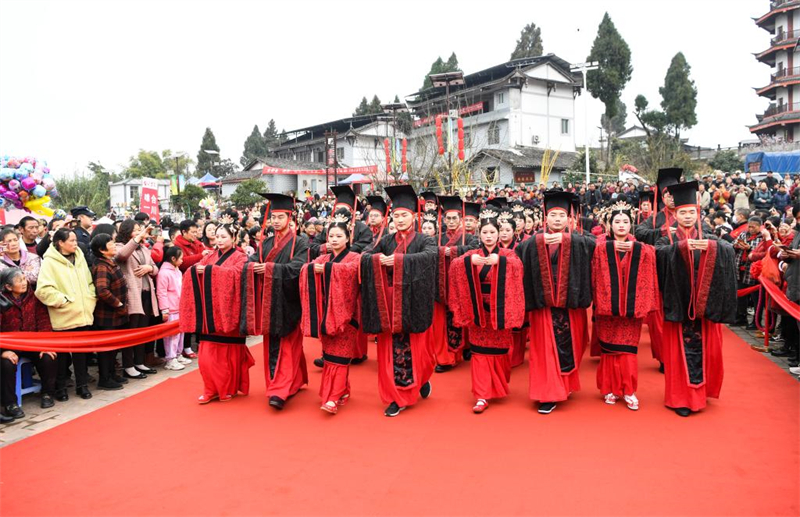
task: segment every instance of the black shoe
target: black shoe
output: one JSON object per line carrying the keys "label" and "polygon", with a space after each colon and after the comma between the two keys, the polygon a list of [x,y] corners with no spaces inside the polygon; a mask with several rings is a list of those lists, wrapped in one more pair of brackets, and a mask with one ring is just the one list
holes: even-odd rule
{"label": "black shoe", "polygon": [[48,394],[43,394],[41,398],[41,401],[40,406],[42,409],[46,409],[54,406],[55,404],[54,400],[52,396]]}
{"label": "black shoe", "polygon": [[552,402],[541,402],[538,409],[538,413],[543,414],[548,414],[552,412],[556,407],[556,403]]}
{"label": "black shoe", "polygon": [[746,330],[753,331],[757,330],[757,328],[755,324],[751,323],[745,327]]}
{"label": "black shoe", "polygon": [[402,411],[407,408],[403,407],[400,407],[396,402],[392,402],[386,409],[384,413],[386,417],[394,417],[398,415]]}
{"label": "black shoe", "polygon": [[365,355],[359,358],[356,358],[351,361],[351,364],[356,365],[364,363],[368,358],[368,357],[365,353]]}
{"label": "black shoe", "polygon": [[276,396],[272,396],[269,400],[269,405],[277,410],[281,410],[284,408],[286,401],[281,398]]}
{"label": "black shoe", "polygon": [[16,404],[10,404],[5,407],[5,415],[14,419],[23,418],[25,415],[22,409]]}
{"label": "black shoe", "polygon": [[122,384],[128,384],[129,382],[126,378],[120,375],[115,375],[111,378],[116,382]]}
{"label": "black shoe", "polygon": [[319,368],[323,368],[324,366],[324,359],[321,357],[314,359],[313,362],[314,365]]}
{"label": "black shoe", "polygon": [[144,373],[139,372],[138,375],[133,375],[129,374],[126,370],[123,370],[123,376],[124,378],[133,379],[146,379],[148,375],[142,374]]}
{"label": "black shoe", "polygon": [[133,367],[139,372],[143,374],[156,374],[157,370],[147,367],[141,368],[137,366]]}
{"label": "black shoe", "polygon": [[123,389],[122,384],[117,382],[112,379],[108,379],[110,380],[102,381],[98,382],[97,389],[110,391]]}
{"label": "black shoe", "polygon": [[788,366],[792,368],[794,368],[800,366],[800,361],[799,361],[796,359],[792,359],[788,361]]}
{"label": "black shoe", "polygon": [[691,412],[690,408],[682,407],[680,408],[674,408],[675,413],[680,416],[682,417],[686,417],[690,416]]}
{"label": "black shoe", "polygon": [[437,365],[435,368],[435,372],[438,373],[442,373],[447,372],[453,369],[455,365]]}
{"label": "black shoe", "polygon": [[82,386],[77,388],[76,389],[76,394],[82,398],[82,399],[87,400],[92,398],[92,395],[87,386]]}
{"label": "black shoe", "polygon": [[59,389],[61,390],[56,390],[55,395],[55,400],[60,402],[64,402],[68,400],[69,396],[66,389]]}
{"label": "black shoe", "polygon": [[775,357],[788,357],[793,354],[789,351],[784,348],[780,348],[782,349],[774,350],[770,351],[770,354]]}
{"label": "black shoe", "polygon": [[14,421],[14,418],[10,417],[7,416],[1,413],[0,414],[0,424],[5,424],[10,423]]}
{"label": "black shoe", "polygon": [[662,362],[660,362],[660,365],[658,371],[663,374],[665,371],[664,367],[664,363]]}
{"label": "black shoe", "polygon": [[463,350],[462,356],[465,361],[469,361],[471,358],[471,350],[467,348]]}
{"label": "black shoe", "polygon": [[432,387],[430,381],[429,381],[424,384],[420,390],[420,395],[423,399],[427,399],[430,395],[432,390]]}

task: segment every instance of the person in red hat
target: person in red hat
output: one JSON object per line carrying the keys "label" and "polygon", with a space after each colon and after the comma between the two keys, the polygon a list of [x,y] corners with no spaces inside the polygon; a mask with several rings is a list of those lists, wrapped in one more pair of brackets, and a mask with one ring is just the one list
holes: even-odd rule
{"label": "person in red hat", "polygon": [[697,181],[669,186],[669,191],[675,203],[675,231],[667,234],[656,243],[659,282],[663,300],[664,320],[663,335],[663,355],[665,379],[665,405],[681,416],[685,417],[704,408],[709,397],[719,398],[723,377],[722,348],[722,323],[734,324],[736,318],[737,286],[732,280],[737,275],[734,248],[725,241],[716,241],[713,235],[703,232],[699,223],[699,208],[697,200]]}
{"label": "person in red hat", "polygon": [[371,251],[363,253],[361,259],[361,276],[362,322],[364,333],[377,334],[378,387],[381,400],[388,405],[384,414],[392,418],[417,401],[419,397],[426,398],[431,394],[430,378],[434,370],[435,360],[431,341],[435,291],[430,287],[434,285],[438,253],[435,240],[413,230],[418,208],[418,197],[410,185],[397,185],[384,188],[392,203],[392,212],[396,233],[385,236]]}
{"label": "person in red hat", "polygon": [[547,414],[554,410],[557,402],[565,401],[571,393],[580,389],[578,371],[583,351],[588,345],[587,317],[586,310],[592,303],[591,280],[591,263],[596,241],[591,237],[569,232],[572,207],[572,193],[552,189],[544,194],[544,204],[546,223],[544,232],[538,233],[518,246],[516,250],[523,262],[526,309],[529,313],[530,329],[529,363],[530,367],[530,398],[539,402],[538,413]]}

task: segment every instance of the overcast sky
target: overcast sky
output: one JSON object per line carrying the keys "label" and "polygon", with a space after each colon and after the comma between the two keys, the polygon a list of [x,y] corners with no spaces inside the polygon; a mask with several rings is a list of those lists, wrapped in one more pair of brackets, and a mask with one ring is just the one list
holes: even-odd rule
{"label": "overcast sky", "polygon": [[[585,61],[605,10],[632,50],[633,75],[622,96],[629,109],[628,126],[634,124],[633,99],[641,92],[655,108],[671,58],[680,50],[685,54],[698,90],[697,126],[688,133],[691,145],[730,146],[752,137],[747,128],[769,104],[752,90],[768,83],[770,69],[752,57],[769,46],[769,34],[751,21],[769,10],[768,0],[672,1],[429,1],[208,1],[0,1],[0,154],[33,155],[47,160],[56,174],[69,175],[92,159],[119,170],[138,149],[185,151],[195,158],[206,126],[212,128],[223,156],[238,161],[254,123],[262,130],[273,117],[279,128],[289,130],[349,116],[362,97],[377,94],[384,102],[416,92],[435,58],[456,51],[462,70],[468,74],[507,61],[523,26],[531,21],[541,27],[545,50],[573,63]],[[589,140],[596,145],[602,104],[589,98]],[[582,99],[578,98],[577,145],[584,143]]]}

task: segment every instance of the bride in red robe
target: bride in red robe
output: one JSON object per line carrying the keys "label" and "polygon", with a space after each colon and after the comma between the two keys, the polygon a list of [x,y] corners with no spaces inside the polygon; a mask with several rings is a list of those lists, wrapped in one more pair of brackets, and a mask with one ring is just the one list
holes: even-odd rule
{"label": "bride in red robe", "polygon": [[635,394],[638,383],[637,353],[644,319],[654,308],[657,291],[655,269],[655,252],[653,247],[636,241],[631,232],[633,218],[631,205],[620,201],[610,207],[608,219],[611,236],[598,238],[592,261],[592,280],[595,322],[594,331],[601,353],[597,376],[597,384],[607,404],[614,404],[623,397],[629,409],[638,410],[639,402]]}
{"label": "bride in red robe", "polygon": [[329,228],[326,247],[329,251],[302,267],[300,279],[300,290],[303,314],[302,327],[304,336],[318,337],[322,343],[323,365],[320,393],[322,403],[321,410],[336,415],[339,407],[344,405],[350,397],[349,366],[352,360],[362,356],[358,344],[359,324],[358,319],[360,314],[358,272],[361,254],[349,250],[350,230],[347,219],[334,221]]}
{"label": "bride in red robe", "polygon": [[471,250],[454,260],[450,268],[451,290],[449,294],[449,306],[453,309],[455,325],[470,329],[467,334],[472,352],[471,365],[473,395],[477,399],[472,412],[481,413],[488,408],[488,400],[508,396],[511,368],[509,349],[512,343],[512,329],[521,326],[525,315],[522,286],[522,263],[512,250],[498,246],[499,225],[496,211],[488,209],[481,216],[479,234],[481,245],[479,249]]}
{"label": "bride in red robe", "polygon": [[184,275],[180,308],[180,332],[199,333],[198,363],[204,386],[203,394],[198,399],[199,404],[206,404],[214,400],[229,401],[238,393],[247,395],[249,391],[249,369],[255,362],[246,344],[246,336],[240,333],[241,290],[240,279],[247,256],[241,249],[234,246],[237,230],[230,225],[222,225],[216,228],[216,250],[205,256],[201,262],[189,268]]}

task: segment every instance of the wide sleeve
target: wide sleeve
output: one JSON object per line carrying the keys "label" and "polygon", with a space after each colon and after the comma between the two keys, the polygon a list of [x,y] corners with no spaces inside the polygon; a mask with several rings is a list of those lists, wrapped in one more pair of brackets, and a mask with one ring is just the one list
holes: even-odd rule
{"label": "wide sleeve", "polygon": [[327,294],[325,320],[325,332],[329,335],[339,335],[353,320],[358,318],[357,310],[358,306],[358,274],[360,259],[356,259],[345,262],[337,263],[328,262],[324,264],[325,271],[323,276],[331,280],[327,283]]}
{"label": "wide sleeve", "polygon": [[452,260],[448,273],[449,277],[448,308],[453,312],[453,325],[457,327],[464,327],[470,324],[473,320],[473,304],[466,273],[467,269],[472,267],[471,258],[474,253],[468,253],[463,256],[458,257]]}
{"label": "wide sleeve", "polygon": [[512,252],[500,257],[506,262],[505,267],[505,276],[504,295],[504,324],[502,328],[507,329],[519,328],[524,324],[526,308],[525,306],[523,284],[524,271],[522,261]]}
{"label": "wide sleeve", "polygon": [[718,323],[734,324],[736,319],[737,295],[737,283],[732,281],[736,274],[736,263],[735,252],[732,246],[724,242],[717,241],[716,261],[709,290],[709,295],[704,316],[711,321]]}
{"label": "wide sleeve", "polygon": [[[393,320],[393,332],[400,332],[421,333],[428,329],[432,323],[435,293],[434,286],[438,255],[438,250],[435,242],[431,237],[421,236],[421,249],[414,253],[394,254],[394,311],[402,310],[402,315],[401,319],[395,316]],[[400,301],[401,308],[397,306]]]}
{"label": "wide sleeve", "polygon": [[359,221],[355,224],[354,231],[354,238],[350,248],[351,252],[357,252],[359,253],[369,248],[372,243],[372,233],[366,225],[363,222]]}

